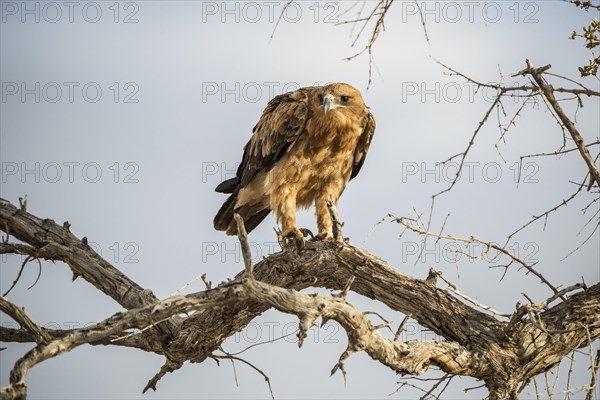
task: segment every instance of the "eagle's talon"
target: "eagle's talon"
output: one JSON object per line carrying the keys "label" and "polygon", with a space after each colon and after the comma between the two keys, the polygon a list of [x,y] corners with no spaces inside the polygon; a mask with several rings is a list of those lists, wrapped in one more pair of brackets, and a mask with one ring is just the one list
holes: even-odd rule
{"label": "eagle's talon", "polygon": [[310,236],[311,240],[315,238],[315,235],[307,228],[298,228],[300,232],[302,232],[304,238]]}
{"label": "eagle's talon", "polygon": [[311,231],[305,228],[299,228],[293,227],[285,230],[279,233],[279,238],[280,246],[283,248],[287,247],[294,244],[299,252],[304,246],[305,242],[304,238],[309,235],[313,236]]}
{"label": "eagle's talon", "polygon": [[321,233],[317,235],[314,239],[316,241],[328,240],[332,240],[334,239],[332,234],[328,232],[324,232],[326,233]]}

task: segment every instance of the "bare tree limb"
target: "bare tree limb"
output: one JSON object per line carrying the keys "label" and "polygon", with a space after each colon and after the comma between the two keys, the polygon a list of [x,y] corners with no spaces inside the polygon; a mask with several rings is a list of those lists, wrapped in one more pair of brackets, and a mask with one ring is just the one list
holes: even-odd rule
{"label": "bare tree limb", "polygon": [[[589,175],[589,171],[576,191],[572,195],[565,199],[555,206],[539,215],[534,215],[531,220],[526,223],[512,233],[508,235],[505,245],[506,246],[509,242],[516,234],[520,232],[528,226],[540,219],[545,217],[545,222],[551,213],[564,206],[565,206],[581,192],[585,186],[586,180]],[[545,230],[546,223],[544,223],[544,228]]]}
{"label": "bare tree limb", "polygon": [[[535,276],[555,293],[559,293],[559,290],[553,285],[540,273],[533,268],[533,265],[530,265],[504,248],[493,243],[482,240],[472,236],[469,238],[464,238],[453,236],[437,234],[428,231],[425,227],[419,226],[414,224],[412,219],[404,217],[397,217],[392,214],[389,214],[392,219],[409,230],[419,234],[420,235],[434,237],[440,239],[451,240],[466,243],[478,243],[486,246],[486,253],[493,249],[509,257],[513,261],[520,265]],[[504,315],[501,312],[500,315]]]}
{"label": "bare tree limb", "polygon": [[[436,287],[434,281],[415,279],[399,272],[380,259],[347,243],[341,246],[336,241],[308,241],[302,251],[290,249],[272,255],[253,266],[251,276],[245,269],[233,280],[202,292],[173,297],[114,315],[92,326],[67,332],[48,332],[50,341],[39,344],[17,362],[10,375],[10,385],[0,391],[4,398],[23,398],[27,393],[26,378],[29,369],[49,358],[62,354],[86,343],[99,344],[129,345],[166,355],[165,365],[147,384],[145,390],[154,389],[161,378],[179,368],[187,361],[202,362],[221,346],[223,340],[241,329],[261,313],[272,307],[299,316],[299,344],[318,318],[336,320],[348,333],[348,347],[333,368],[344,371],[344,362],[353,352],[364,351],[373,359],[400,373],[420,374],[433,365],[448,373],[473,376],[483,380],[490,392],[490,398],[514,397],[522,383],[550,368],[575,349],[585,346],[600,335],[600,283],[584,289],[552,307],[527,306],[525,313],[507,323],[472,308],[445,290]],[[368,318],[348,302],[345,295],[349,290],[380,301],[393,309],[410,316],[423,326],[443,337],[444,341],[415,340],[403,342],[396,337],[388,340]],[[342,295],[326,296],[298,292],[312,285],[342,291]],[[23,330],[1,329],[2,338],[24,341],[26,335]],[[167,319],[173,326],[173,334],[147,328]],[[30,233],[33,238],[45,237],[47,228],[42,224],[32,228]],[[19,219],[5,218],[5,230],[18,231]],[[91,264],[81,268],[94,276],[97,266],[92,258]],[[563,295],[562,291],[546,302],[546,306]],[[6,204],[0,204],[0,215],[7,210]],[[65,248],[80,246],[80,242],[74,241]],[[180,313],[189,313],[187,318],[179,318]],[[160,346],[149,346],[147,340]]]}
{"label": "bare tree limb", "polygon": [[80,276],[126,308],[131,309],[154,303],[158,300],[150,291],[146,291],[102,258],[88,245],[86,238],[80,240],[67,229],[57,224],[51,219],[41,219],[33,215],[18,209],[4,199],[0,199],[0,228],[9,227],[11,236],[35,248],[35,251],[22,245],[12,244],[13,247],[18,248],[20,254],[26,253],[38,258],[62,261],[69,265],[75,276]]}
{"label": "bare tree limb", "polygon": [[[88,343],[89,344],[95,346],[103,345],[106,346],[110,345],[122,347],[130,347],[153,352],[162,356],[163,351],[161,346],[152,346],[157,342],[145,340],[145,335],[132,335],[128,332],[123,332],[97,341]],[[17,329],[5,327],[0,327],[0,342],[29,343],[36,343],[36,337],[28,329]],[[62,338],[74,332],[76,330],[58,330],[41,328],[45,335],[49,336],[51,340]]]}
{"label": "bare tree limb", "polygon": [[15,305],[3,297],[0,297],[0,310],[8,315],[21,325],[25,329],[32,333],[36,343],[41,344],[49,342],[51,338],[42,328],[29,317],[23,309]]}
{"label": "bare tree limb", "polygon": [[374,63],[373,56],[373,47],[382,30],[385,28],[384,21],[388,11],[395,0],[379,0],[377,4],[366,18],[357,19],[352,21],[346,21],[342,23],[356,23],[360,21],[364,21],[364,24],[356,36],[352,46],[354,46],[359,38],[360,38],[367,24],[372,20],[374,16],[377,16],[374,27],[365,46],[359,51],[353,55],[346,58],[345,60],[351,60],[366,52],[368,55],[368,79],[367,88],[369,88],[372,80],[372,68]]}
{"label": "bare tree limb", "polygon": [[530,60],[526,60],[527,68],[520,73],[524,75],[529,74],[533,78],[554,111],[563,124],[569,132],[577,147],[589,170],[591,175],[598,186],[600,186],[600,172],[586,146],[584,139],[577,129],[572,121],[566,115],[554,95],[554,90],[545,80],[541,75],[552,66],[548,65],[538,68],[534,67]]}
{"label": "bare tree limb", "polygon": [[0,395],[10,398],[22,398],[26,391],[26,378],[28,370],[43,361],[69,351],[83,344],[98,341],[132,328],[142,329],[156,322],[176,315],[180,313],[225,305],[237,301],[239,285],[231,284],[223,284],[219,288],[189,295],[172,297],[152,305],[122,313],[118,313],[101,322],[85,328],[76,330],[65,336],[53,340],[48,343],[39,345],[18,360],[10,375],[10,385],[0,390]]}
{"label": "bare tree limb", "polygon": [[[8,245],[16,249],[18,254],[26,253],[34,257],[65,262],[71,269],[75,278],[80,276],[127,309],[135,309],[155,303],[159,299],[149,290],[145,290],[97,254],[87,243],[87,238],[79,239],[70,232],[70,224],[58,225],[51,219],[42,219],[15,207],[8,201],[0,198],[0,229],[30,246],[4,243],[3,248],[5,252]],[[168,333],[172,327],[169,322],[161,325],[157,329],[166,329]]]}
{"label": "bare tree limb", "polygon": [[355,351],[365,351],[372,358],[400,373],[406,373],[418,375],[426,371],[431,363],[438,365],[442,370],[450,373],[463,375],[480,374],[486,375],[486,368],[482,365],[475,366],[470,364],[477,363],[475,356],[462,346],[450,342],[446,342],[418,340],[406,342],[395,342],[385,338],[371,323],[368,318],[343,299],[335,297],[327,297],[316,294],[309,295],[296,291],[292,291],[249,279],[244,283],[251,299],[264,302],[281,311],[298,315],[301,319],[306,318],[314,320],[320,317],[337,321],[348,332],[349,348]]}

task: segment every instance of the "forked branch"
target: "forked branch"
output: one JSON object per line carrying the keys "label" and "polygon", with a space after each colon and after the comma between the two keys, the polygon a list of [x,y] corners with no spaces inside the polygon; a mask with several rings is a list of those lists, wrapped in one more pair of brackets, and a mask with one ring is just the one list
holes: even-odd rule
{"label": "forked branch", "polygon": [[[204,291],[170,298],[116,314],[93,326],[66,332],[16,330],[0,330],[2,337],[10,341],[38,340],[39,344],[16,363],[10,377],[10,385],[0,391],[4,398],[23,398],[27,393],[26,376],[31,368],[47,359],[74,349],[85,343],[127,345],[167,356],[165,364],[145,388],[154,390],[160,379],[179,368],[187,361],[202,362],[221,346],[223,340],[242,329],[257,316],[271,307],[299,316],[299,340],[318,319],[337,321],[348,333],[348,347],[333,368],[344,372],[344,361],[355,351],[365,351],[372,358],[400,373],[420,374],[433,365],[451,374],[468,375],[484,380],[491,393],[501,396],[513,393],[520,383],[543,371],[579,347],[600,336],[600,283],[592,286],[551,307],[549,299],[546,308],[530,307],[509,324],[474,309],[428,280],[415,279],[399,272],[380,259],[348,243],[342,246],[336,241],[308,241],[302,251],[291,249],[270,256],[255,265],[247,259],[246,267],[233,280]],[[377,300],[412,318],[445,339],[401,341],[400,336],[388,338],[345,298],[349,290]],[[48,238],[47,223],[27,225],[29,230],[19,232],[23,225],[37,218],[2,201],[0,205],[0,216],[10,215],[0,221],[0,226],[24,239],[25,245],[40,248],[56,242]],[[312,285],[342,291],[341,295],[327,296],[298,292]],[[125,280],[114,273],[104,285],[122,285]],[[147,328],[166,323],[173,327],[172,333]],[[79,269],[97,274],[97,260]],[[61,246],[79,248],[80,242],[75,236]],[[26,319],[5,307],[21,323],[27,325]],[[127,291],[127,287],[117,287],[112,292]],[[550,300],[559,299],[563,291]],[[161,343],[159,347],[147,343]]]}

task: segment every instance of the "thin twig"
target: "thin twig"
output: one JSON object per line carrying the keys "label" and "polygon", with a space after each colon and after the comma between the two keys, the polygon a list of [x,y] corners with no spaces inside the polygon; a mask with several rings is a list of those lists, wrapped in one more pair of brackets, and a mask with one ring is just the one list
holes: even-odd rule
{"label": "thin twig", "polygon": [[416,5],[418,9],[421,21],[422,26],[424,31],[424,33],[426,40],[428,43],[430,42],[426,26],[424,17],[420,4],[415,0],[414,2]]}
{"label": "thin twig", "polygon": [[3,295],[3,297],[6,297],[12,290],[20,279],[22,275],[24,269],[27,263],[35,257],[29,256],[28,255],[22,263],[16,278],[15,279],[12,284],[9,288]]}
{"label": "thin twig", "polygon": [[524,73],[530,74],[541,89],[545,97],[548,101],[551,107],[569,132],[577,147],[581,155],[597,185],[600,186],[600,172],[594,162],[586,146],[584,139],[573,123],[564,112],[554,95],[554,90],[551,86],[547,84],[542,75],[545,71],[551,67],[550,65],[538,68],[534,67],[530,60],[526,60],[527,68]]}
{"label": "thin twig", "polygon": [[458,241],[465,243],[479,243],[487,247],[486,254],[492,249],[508,256],[512,260],[522,266],[528,271],[540,279],[540,281],[550,288],[555,294],[559,292],[557,288],[553,285],[540,273],[535,270],[532,265],[528,264],[504,248],[493,243],[484,241],[473,236],[469,238],[464,238],[446,235],[440,235],[405,222],[407,219],[403,217],[396,217],[390,214],[394,221],[404,226],[410,230],[421,235],[449,240]]}
{"label": "thin twig", "polygon": [[[581,183],[578,188],[571,196],[566,199],[562,200],[562,202],[550,209],[539,215],[535,216],[528,222],[513,232],[508,236],[504,246],[506,246],[515,235],[533,223],[542,218],[547,218],[549,214],[566,205],[573,199],[582,191],[585,185],[590,172],[588,172]],[[544,230],[546,225],[544,222]]]}
{"label": "thin twig", "polygon": [[[271,384],[270,378],[259,368],[250,362],[242,358],[233,355],[227,352],[220,348],[220,350],[226,355],[212,355],[212,357],[219,359],[228,359],[232,361],[238,361],[243,363],[247,365],[263,376],[268,386],[270,392],[271,400],[275,400],[275,398]],[[236,380],[237,382],[237,377]]]}
{"label": "thin twig", "polygon": [[238,213],[234,214],[234,218],[237,224],[237,232],[239,240],[241,245],[241,249],[244,261],[246,273],[248,277],[253,277],[253,267],[251,251],[248,242],[247,233],[245,227],[244,222],[241,216]]}
{"label": "thin twig", "polygon": [[590,386],[587,392],[585,400],[592,400],[593,394],[595,389],[597,385],[597,381],[598,371],[600,364],[600,350],[597,350],[595,358],[595,360],[592,365],[591,377]]}
{"label": "thin twig", "polygon": [[398,328],[394,337],[394,342],[396,342],[400,341],[401,335],[404,329],[405,325],[410,318],[411,318],[410,315],[406,315],[400,324]]}
{"label": "thin twig", "polygon": [[511,314],[504,313],[496,310],[491,307],[487,306],[468,296],[460,292],[457,288],[453,283],[446,279],[440,271],[436,271],[436,275],[445,282],[449,286],[449,290],[458,296],[471,303],[479,307],[496,315],[509,318]]}
{"label": "thin twig", "polygon": [[284,14],[287,9],[294,0],[289,0],[284,6],[276,22],[272,32],[269,38],[269,40],[270,42],[273,38],[281,20],[282,20]]}

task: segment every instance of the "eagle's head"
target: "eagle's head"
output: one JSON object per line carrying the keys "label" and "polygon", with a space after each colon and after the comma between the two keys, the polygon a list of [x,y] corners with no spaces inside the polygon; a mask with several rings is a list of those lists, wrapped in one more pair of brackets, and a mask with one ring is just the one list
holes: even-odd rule
{"label": "eagle's head", "polygon": [[351,85],[344,83],[335,83],[325,86],[323,86],[317,94],[317,99],[320,111],[327,116],[331,113],[337,115],[341,114],[347,117],[354,115],[362,115],[367,108],[359,91]]}

